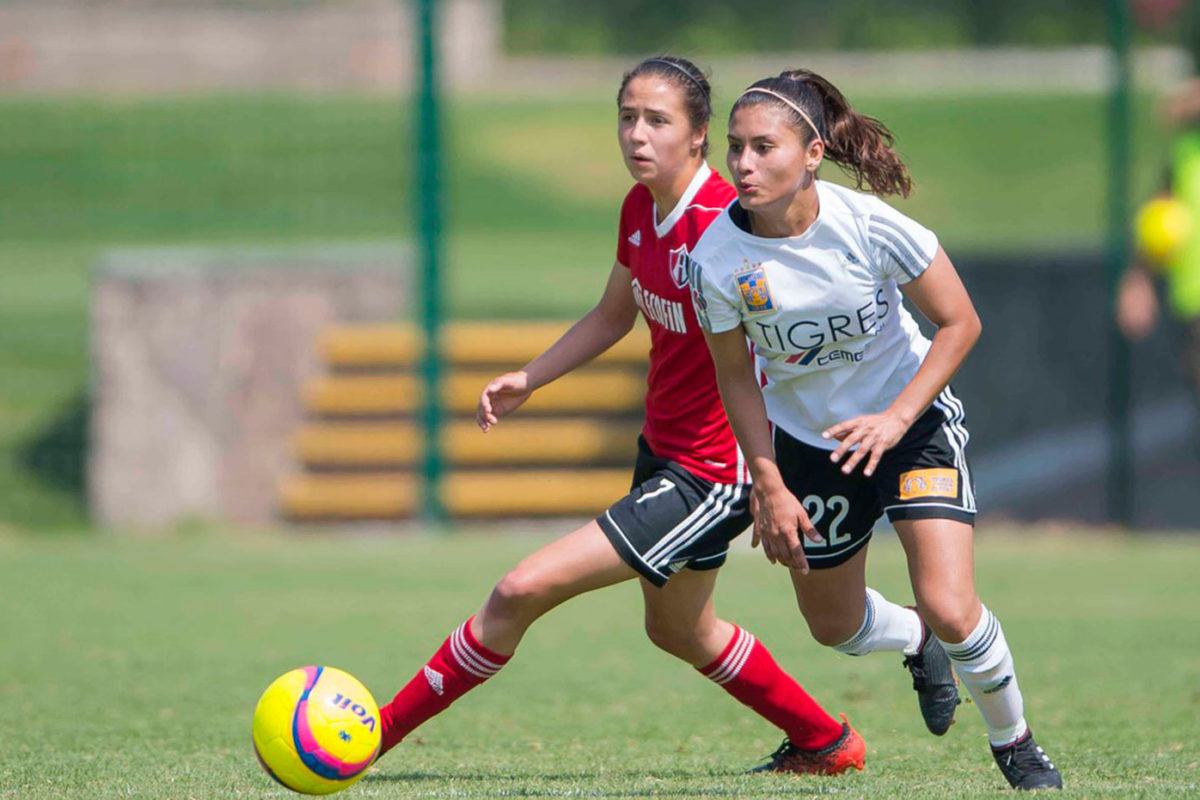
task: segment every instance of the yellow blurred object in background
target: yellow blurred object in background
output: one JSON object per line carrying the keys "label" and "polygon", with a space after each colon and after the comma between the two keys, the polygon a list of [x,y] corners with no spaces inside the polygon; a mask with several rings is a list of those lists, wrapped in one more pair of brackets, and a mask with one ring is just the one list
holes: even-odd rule
{"label": "yellow blurred object in background", "polygon": [[1169,198],[1161,197],[1150,200],[1139,209],[1134,222],[1134,230],[1138,251],[1148,259],[1158,268],[1166,268],[1170,266],[1172,258],[1181,250],[1192,232],[1193,222],[1188,209],[1182,202]]}

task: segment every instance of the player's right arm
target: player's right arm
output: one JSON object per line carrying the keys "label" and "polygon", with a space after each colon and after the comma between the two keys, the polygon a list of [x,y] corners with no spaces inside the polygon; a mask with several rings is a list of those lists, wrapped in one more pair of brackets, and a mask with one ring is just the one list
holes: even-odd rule
{"label": "player's right arm", "polygon": [[632,329],[638,313],[633,294],[630,270],[618,262],[614,265],[604,292],[598,304],[545,351],[518,371],[506,373],[495,378],[484,387],[477,408],[477,424],[485,433],[503,416],[512,412],[527,400],[534,391],[593,359],[610,348]]}
{"label": "player's right arm", "polygon": [[[1159,305],[1154,285],[1152,262],[1141,253],[1137,253],[1133,261],[1122,275],[1118,285],[1114,310],[1118,326],[1127,338],[1134,341],[1142,341],[1149,337],[1158,323]],[[1172,197],[1170,190],[1172,177],[1168,171],[1163,191],[1158,194],[1155,199],[1168,199]]]}

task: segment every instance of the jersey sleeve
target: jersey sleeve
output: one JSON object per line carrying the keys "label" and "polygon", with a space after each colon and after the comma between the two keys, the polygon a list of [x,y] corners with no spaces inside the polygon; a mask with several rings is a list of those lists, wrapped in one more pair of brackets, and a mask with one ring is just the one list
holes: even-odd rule
{"label": "jersey sleeve", "polygon": [[704,268],[700,262],[689,256],[687,269],[690,292],[697,320],[704,331],[711,334],[726,332],[740,326],[742,322],[739,305],[713,281],[709,271]]}
{"label": "jersey sleeve", "polygon": [[879,280],[895,280],[897,284],[903,284],[919,276],[932,262],[938,250],[938,239],[934,233],[877,198],[870,198],[867,220],[868,245],[871,256],[871,269]]}

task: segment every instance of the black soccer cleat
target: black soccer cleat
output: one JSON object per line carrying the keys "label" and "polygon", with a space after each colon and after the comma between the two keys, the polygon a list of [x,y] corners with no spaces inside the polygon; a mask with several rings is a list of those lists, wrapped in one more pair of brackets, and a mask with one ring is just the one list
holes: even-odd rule
{"label": "black soccer cleat", "polygon": [[960,702],[954,674],[950,661],[944,650],[927,625],[922,620],[923,640],[917,653],[904,659],[903,666],[909,670],[913,679],[913,688],[917,693],[921,714],[929,731],[938,736],[944,735],[953,723],[956,709]]}
{"label": "black soccer cleat", "polygon": [[1034,740],[1029,730],[1012,744],[1000,748],[992,747],[992,753],[1002,773],[1013,788],[1019,790],[1062,789],[1062,780],[1060,774],[1043,750]]}

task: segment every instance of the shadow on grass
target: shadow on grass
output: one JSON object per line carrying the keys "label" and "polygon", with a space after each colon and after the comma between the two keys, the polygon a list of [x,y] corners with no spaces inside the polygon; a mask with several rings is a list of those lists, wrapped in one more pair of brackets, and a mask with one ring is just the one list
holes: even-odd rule
{"label": "shadow on grass", "polygon": [[86,392],[80,391],[59,409],[44,427],[20,446],[17,456],[19,466],[33,475],[45,485],[63,492],[82,509],[86,503],[86,456],[90,430],[89,402]]}

